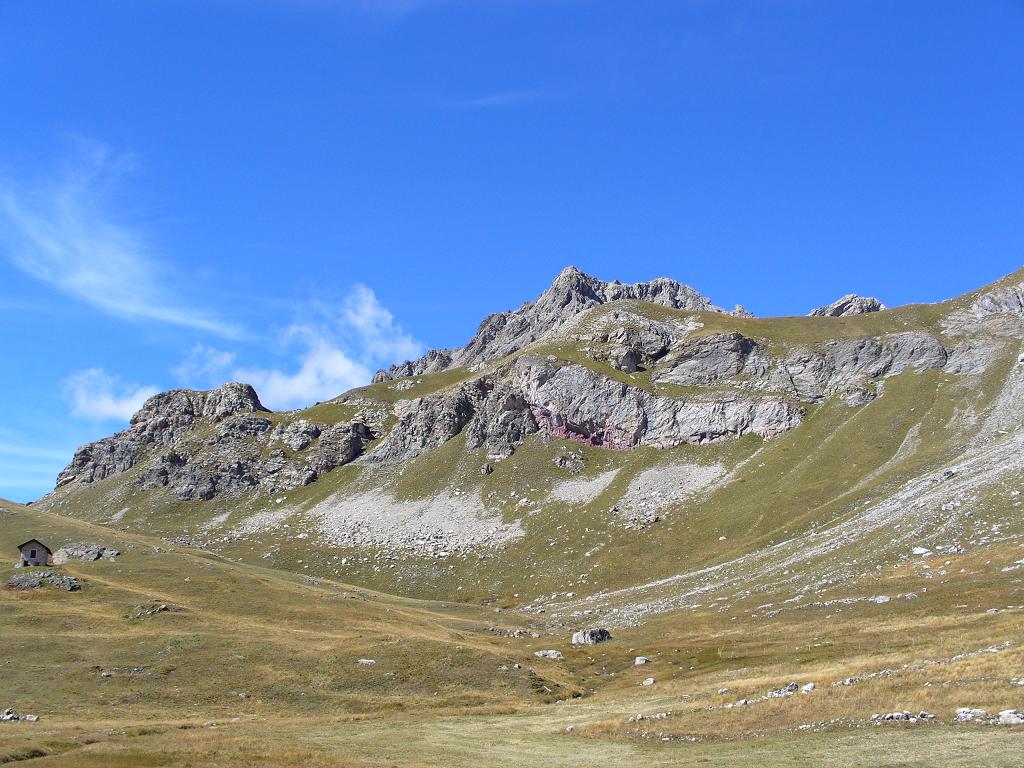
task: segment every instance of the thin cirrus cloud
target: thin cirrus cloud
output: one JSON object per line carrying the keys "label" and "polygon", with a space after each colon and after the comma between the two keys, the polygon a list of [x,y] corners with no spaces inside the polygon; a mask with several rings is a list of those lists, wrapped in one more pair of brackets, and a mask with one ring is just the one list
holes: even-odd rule
{"label": "thin cirrus cloud", "polygon": [[92,368],[73,373],[62,382],[61,387],[63,395],[70,405],[70,413],[74,417],[90,421],[128,421],[147,399],[158,392],[158,387],[127,384],[117,377],[109,374],[101,368]]}
{"label": "thin cirrus cloud", "polygon": [[73,445],[60,448],[42,448],[33,440],[24,435],[0,428],[0,487],[9,488],[30,497],[52,487],[54,479],[62,468],[66,466],[74,451]]}
{"label": "thin cirrus cloud", "polygon": [[197,342],[182,361],[172,368],[171,372],[179,381],[192,384],[199,383],[206,385],[221,383],[217,380],[234,364],[237,355],[233,352],[220,350]]}
{"label": "thin cirrus cloud", "polygon": [[116,221],[103,204],[131,167],[130,158],[100,145],[90,145],[87,151],[82,151],[75,167],[58,182],[51,182],[28,191],[11,183],[0,184],[0,248],[14,267],[71,297],[107,313],[123,318],[161,322],[237,339],[242,333],[237,326],[190,306],[169,287],[174,278],[154,255],[141,228]]}
{"label": "thin cirrus cloud", "polygon": [[461,106],[473,108],[496,108],[507,107],[535,102],[543,98],[544,94],[540,91],[524,90],[507,90],[488,94],[460,102]]}
{"label": "thin cirrus cloud", "polygon": [[338,309],[319,303],[312,304],[312,318],[291,324],[280,336],[284,348],[299,350],[296,365],[286,370],[278,368],[237,368],[232,372],[235,379],[252,384],[268,407],[279,409],[300,407],[335,397],[349,389],[369,383],[375,366],[420,356],[424,346],[403,330],[369,287],[356,284]]}

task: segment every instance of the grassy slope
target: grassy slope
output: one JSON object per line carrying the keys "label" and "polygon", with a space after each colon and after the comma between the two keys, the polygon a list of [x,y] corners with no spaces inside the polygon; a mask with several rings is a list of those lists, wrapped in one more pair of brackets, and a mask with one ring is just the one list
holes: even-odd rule
{"label": "grassy slope", "polygon": [[[36,536],[54,548],[68,541],[93,541],[123,550],[115,562],[71,563],[59,569],[80,578],[86,587],[78,592],[0,590],[0,608],[6,652],[20,663],[5,669],[7,690],[21,690],[19,706],[29,712],[100,718],[130,715],[140,718],[183,716],[194,710],[223,715],[272,710],[276,715],[370,711],[421,705],[452,706],[482,702],[520,701],[533,694],[526,676],[496,676],[497,665],[525,660],[524,650],[512,651],[507,641],[486,631],[490,625],[503,626],[503,617],[461,604],[443,606],[378,594],[331,581],[317,581],[167,545],[156,540],[122,533],[4,502],[0,549],[13,553],[18,542]],[[135,606],[163,603],[174,609],[139,619],[130,618]],[[144,667],[145,674],[100,678],[99,670]],[[354,663],[363,656],[378,660],[371,670]],[[19,570],[6,567],[0,573],[4,583]],[[557,690],[564,676],[548,684]]]}
{"label": "grassy slope", "polygon": [[[0,591],[0,631],[5,639],[7,704],[42,715],[41,722],[0,725],[0,761],[34,756],[32,764],[80,766],[193,765],[481,765],[499,754],[508,765],[573,766],[601,761],[611,765],[753,765],[767,759],[786,765],[1010,766],[1021,745],[1022,730],[949,725],[954,706],[982,706],[992,711],[1021,705],[1022,691],[1008,682],[1024,668],[1023,571],[1003,572],[1001,565],[1021,556],[1019,545],[953,557],[954,580],[937,580],[911,567],[885,573],[870,586],[876,592],[918,591],[920,599],[900,606],[867,604],[799,609],[755,619],[753,600],[718,609],[666,613],[597,647],[570,649],[563,633],[539,638],[497,638],[483,629],[512,617],[459,604],[422,603],[237,564],[13,505],[5,505],[2,547],[34,534],[51,542],[85,539],[123,548],[116,562],[79,563],[67,568],[86,583],[81,593]],[[943,721],[932,726],[863,728],[872,712],[928,708]],[[815,694],[727,710],[721,704],[779,687],[792,680],[817,682]],[[898,669],[903,664],[943,659],[1007,640],[1014,644],[1000,653],[975,655],[952,663]],[[155,600],[186,609],[133,620],[124,616],[135,605]],[[830,686],[831,681],[892,667],[896,674],[847,687]],[[530,652],[546,646],[564,649],[565,662],[540,662]],[[671,719],[635,724],[629,715],[673,711]],[[100,669],[145,668],[141,675],[100,677]],[[500,673],[497,665],[519,659],[524,670]],[[363,655],[378,659],[369,670],[353,663]],[[653,660],[640,668],[632,664],[638,652]],[[586,697],[552,703],[574,689]],[[834,720],[834,724],[801,731],[801,725]],[[645,675],[657,679],[653,687],[637,685]]]}

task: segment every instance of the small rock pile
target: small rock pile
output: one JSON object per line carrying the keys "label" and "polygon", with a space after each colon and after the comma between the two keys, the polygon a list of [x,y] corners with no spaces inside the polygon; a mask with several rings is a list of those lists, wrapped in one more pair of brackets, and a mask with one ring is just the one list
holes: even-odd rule
{"label": "small rock pile", "polygon": [[[802,685],[796,682],[791,682],[779,689],[772,690],[760,697],[752,699],[744,698],[730,704],[724,705],[724,708],[729,709],[748,705],[773,699],[784,698],[792,696],[798,692],[805,694],[811,694],[817,686],[812,682]],[[720,695],[729,692],[728,688],[723,688],[719,690]]]}
{"label": "small rock pile", "polygon": [[993,717],[986,710],[964,707],[956,709],[954,717],[955,722],[959,723],[976,722],[999,725],[1024,725],[1024,712],[1014,709],[1003,710]]}
{"label": "small rock pile", "polygon": [[8,583],[8,587],[13,590],[25,591],[47,587],[68,591],[77,591],[82,588],[77,579],[68,575],[53,571],[43,571],[18,574],[12,576]]}
{"label": "small rock pile", "polygon": [[553,649],[545,649],[547,650],[536,651],[534,655],[541,658],[545,658],[555,660],[560,660],[564,659],[564,655],[560,651]]}
{"label": "small rock pile", "polygon": [[21,715],[12,708],[8,708],[0,712],[0,722],[14,722],[19,721],[34,722],[39,719],[37,715],[31,714]]}
{"label": "small rock pile", "polygon": [[639,714],[629,717],[627,722],[633,723],[634,722],[639,722],[651,720],[658,720],[672,717],[673,713],[669,711],[653,713],[649,715]]}
{"label": "small rock pile", "polygon": [[918,722],[934,720],[935,716],[925,711],[921,711],[916,715],[909,711],[903,711],[901,712],[893,712],[885,714],[876,714],[872,716],[871,720],[876,724],[883,722],[905,722],[913,724]]}
{"label": "small rock pile", "polygon": [[150,616],[156,615],[161,613],[182,611],[182,608],[164,603],[141,604],[134,606],[132,610],[126,615],[127,619],[140,620]]}

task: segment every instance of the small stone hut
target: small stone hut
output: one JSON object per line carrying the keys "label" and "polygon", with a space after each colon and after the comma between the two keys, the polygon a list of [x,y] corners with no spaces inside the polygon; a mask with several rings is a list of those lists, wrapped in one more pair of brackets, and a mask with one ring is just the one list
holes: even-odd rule
{"label": "small stone hut", "polygon": [[25,566],[43,566],[48,565],[52,554],[50,548],[38,540],[33,538],[19,545],[18,548],[20,552],[20,565]]}

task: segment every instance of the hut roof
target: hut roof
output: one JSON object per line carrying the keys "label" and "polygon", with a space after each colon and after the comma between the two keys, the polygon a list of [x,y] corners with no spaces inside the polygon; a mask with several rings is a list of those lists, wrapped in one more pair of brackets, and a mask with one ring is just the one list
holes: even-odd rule
{"label": "hut roof", "polygon": [[17,547],[19,551],[29,544],[35,543],[44,549],[45,549],[48,554],[53,554],[51,549],[46,545],[42,542],[37,539],[33,538],[28,540],[23,543],[18,545]]}

